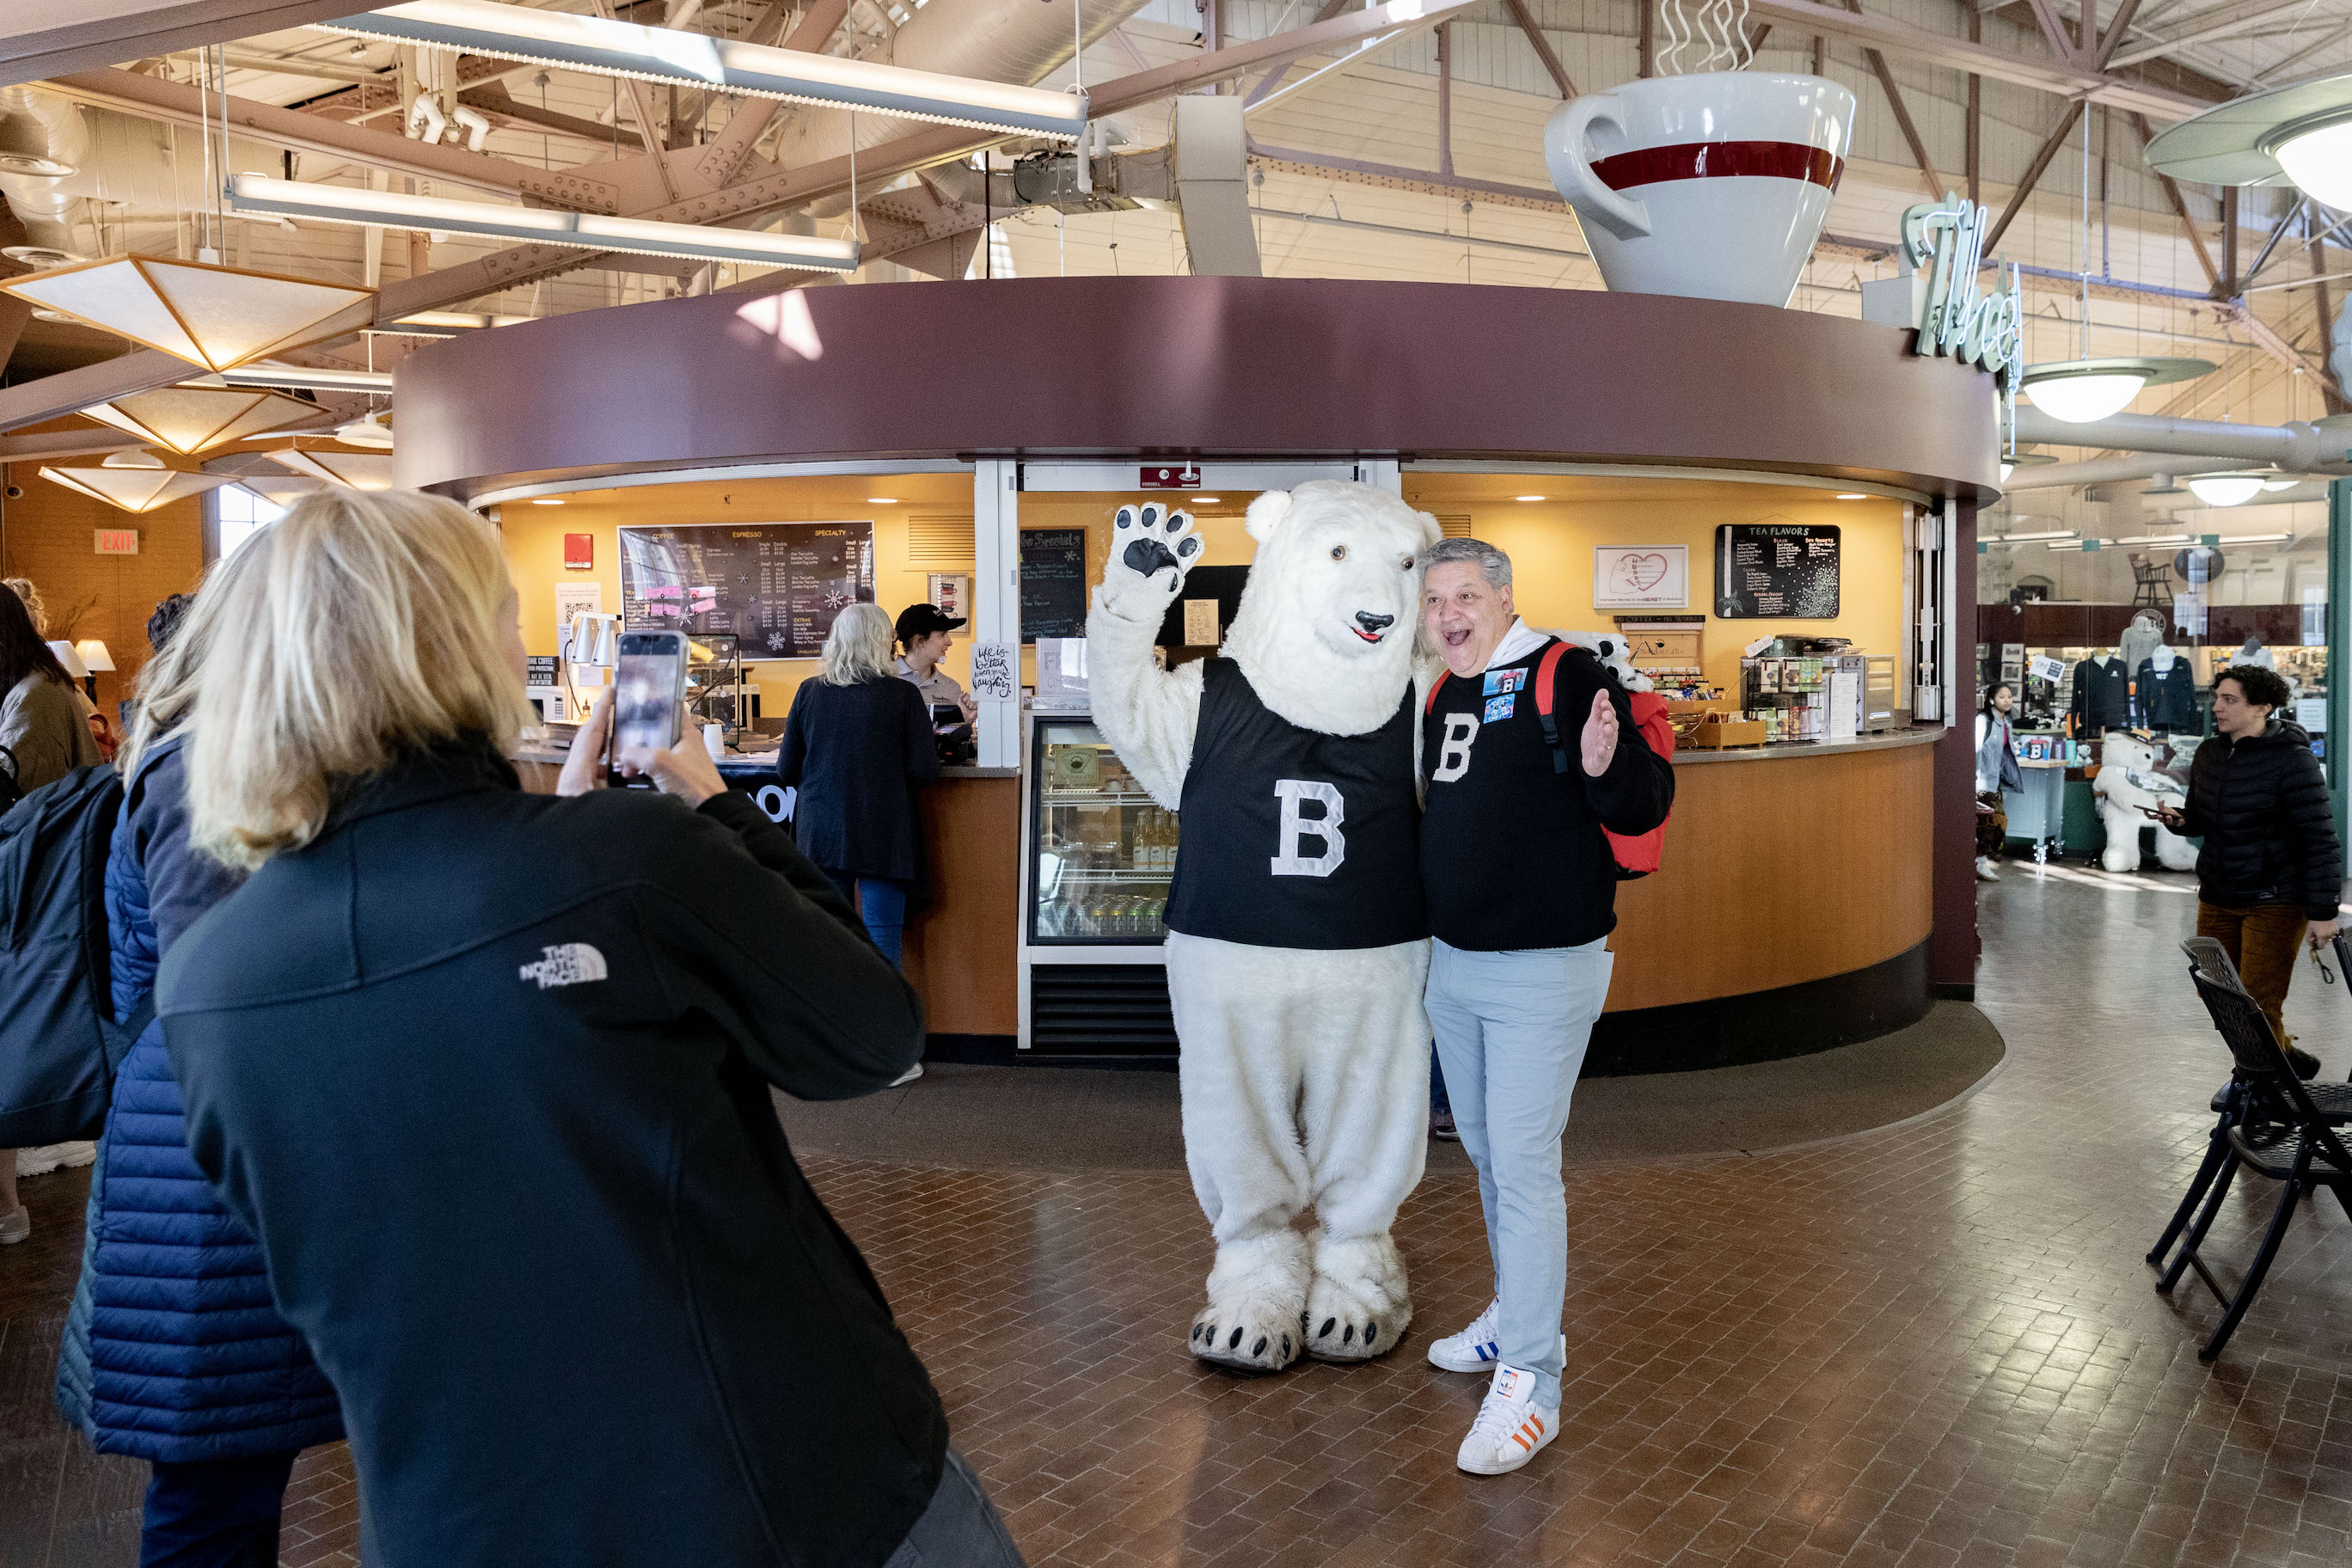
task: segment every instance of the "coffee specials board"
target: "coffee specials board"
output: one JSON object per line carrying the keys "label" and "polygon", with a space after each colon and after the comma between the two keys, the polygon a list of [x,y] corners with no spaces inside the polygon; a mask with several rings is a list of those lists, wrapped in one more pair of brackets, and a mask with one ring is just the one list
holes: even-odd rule
{"label": "coffee specials board", "polygon": [[1841,531],[1837,526],[1769,522],[1718,525],[1716,531],[1716,614],[1718,617],[1830,619],[1840,614]]}
{"label": "coffee specials board", "polygon": [[1088,594],[1086,529],[1024,529],[1019,535],[1019,563],[1021,598],[1020,627],[1023,643],[1033,644],[1039,639],[1085,637]]}
{"label": "coffee specials board", "polygon": [[839,612],[852,603],[875,600],[874,526],[871,521],[619,528],[623,611],[627,626],[675,626],[690,633],[735,634],[745,661],[817,658]]}

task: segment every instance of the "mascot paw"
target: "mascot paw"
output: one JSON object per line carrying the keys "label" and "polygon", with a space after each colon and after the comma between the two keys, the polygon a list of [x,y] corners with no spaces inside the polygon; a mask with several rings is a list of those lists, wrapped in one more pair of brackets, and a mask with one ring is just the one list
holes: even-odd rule
{"label": "mascot paw", "polygon": [[1273,1373],[1289,1365],[1304,1350],[1300,1323],[1309,1269],[1306,1238],[1286,1229],[1279,1233],[1223,1246],[1207,1283],[1209,1302],[1193,1321],[1187,1346],[1196,1357],[1238,1370]]}
{"label": "mascot paw", "polygon": [[1314,1277],[1307,1298],[1307,1353],[1323,1361],[1348,1362],[1365,1360],[1395,1348],[1411,1322],[1412,1313],[1404,1267],[1390,1236],[1335,1240],[1318,1231],[1314,1254]]}
{"label": "mascot paw", "polygon": [[1167,510],[1155,502],[1122,507],[1116,513],[1111,555],[1099,592],[1105,606],[1117,614],[1156,619],[1181,591],[1184,576],[1202,547],[1188,513]]}

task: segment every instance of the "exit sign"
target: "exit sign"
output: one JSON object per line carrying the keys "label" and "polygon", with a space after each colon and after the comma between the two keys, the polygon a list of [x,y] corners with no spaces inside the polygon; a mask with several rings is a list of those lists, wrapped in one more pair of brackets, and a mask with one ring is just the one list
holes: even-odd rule
{"label": "exit sign", "polygon": [[140,552],[140,535],[136,529],[114,530],[102,529],[94,531],[94,552],[100,555],[137,555]]}

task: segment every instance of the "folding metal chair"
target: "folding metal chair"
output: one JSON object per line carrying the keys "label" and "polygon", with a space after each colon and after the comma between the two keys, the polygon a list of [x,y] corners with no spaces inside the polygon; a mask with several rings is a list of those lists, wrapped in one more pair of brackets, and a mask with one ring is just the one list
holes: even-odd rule
{"label": "folding metal chair", "polygon": [[[2352,1216],[2352,1155],[2332,1129],[2352,1124],[2347,1085],[2305,1085],[2296,1078],[2272,1027],[2217,941],[2199,936],[2183,942],[2193,982],[2236,1065],[2224,1096],[2235,1100],[2224,1109],[2199,1181],[2210,1186],[2177,1252],[2163,1268],[2157,1289],[2168,1293],[2185,1268],[2192,1268],[2224,1308],[2224,1317],[2198,1354],[2209,1363],[2221,1353],[2262,1286],[2301,1198],[2318,1188],[2328,1188]],[[2203,1241],[2242,1166],[2283,1184],[2279,1201],[2258,1249],[2235,1290],[2226,1290],[2200,1254]],[[2194,1184],[2184,1214],[2200,1195]]]}

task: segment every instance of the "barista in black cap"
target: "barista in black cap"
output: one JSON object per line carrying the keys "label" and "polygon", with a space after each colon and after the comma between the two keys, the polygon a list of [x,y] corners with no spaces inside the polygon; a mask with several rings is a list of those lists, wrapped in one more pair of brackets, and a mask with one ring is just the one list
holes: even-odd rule
{"label": "barista in black cap", "polygon": [[897,675],[915,684],[928,704],[958,706],[967,722],[976,720],[977,703],[953,679],[938,667],[950,647],[951,632],[968,624],[965,617],[950,616],[929,603],[919,603],[904,609],[896,619],[896,636],[904,651],[897,665]]}

